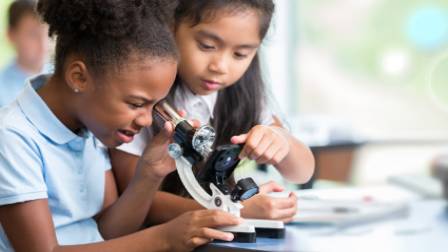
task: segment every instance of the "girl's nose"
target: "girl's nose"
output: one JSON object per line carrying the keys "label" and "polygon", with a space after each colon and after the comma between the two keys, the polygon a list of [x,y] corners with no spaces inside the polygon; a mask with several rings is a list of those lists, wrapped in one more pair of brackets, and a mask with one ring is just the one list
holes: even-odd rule
{"label": "girl's nose", "polygon": [[142,112],[135,120],[135,122],[138,126],[145,127],[151,126],[152,122],[152,111],[150,110],[148,111]]}
{"label": "girl's nose", "polygon": [[211,60],[208,67],[209,71],[220,74],[226,74],[228,71],[228,62],[225,56],[226,55],[221,54],[219,55],[217,55],[211,59]]}

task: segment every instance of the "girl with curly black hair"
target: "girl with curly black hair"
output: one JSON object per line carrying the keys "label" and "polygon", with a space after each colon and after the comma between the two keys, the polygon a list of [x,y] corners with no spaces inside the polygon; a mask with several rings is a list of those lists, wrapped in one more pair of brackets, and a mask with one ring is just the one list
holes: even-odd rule
{"label": "girl with curly black hair", "polygon": [[209,228],[237,224],[240,220],[224,212],[204,210],[187,213],[165,224],[141,230],[154,195],[164,177],[174,170],[173,160],[167,156],[166,148],[171,138],[172,128],[169,124],[155,137],[140,159],[135,174],[126,191],[118,198],[116,186],[105,147],[111,148],[131,141],[141,128],[151,126],[153,105],[167,95],[176,76],[177,62],[177,52],[171,32],[166,23],[166,16],[161,2],[154,0],[39,0],[38,11],[49,26],[49,33],[56,36],[55,74],[51,75],[42,75],[30,80],[22,94],[10,105],[0,111],[0,251],[165,251],[190,250],[213,239],[232,240],[234,235]]}

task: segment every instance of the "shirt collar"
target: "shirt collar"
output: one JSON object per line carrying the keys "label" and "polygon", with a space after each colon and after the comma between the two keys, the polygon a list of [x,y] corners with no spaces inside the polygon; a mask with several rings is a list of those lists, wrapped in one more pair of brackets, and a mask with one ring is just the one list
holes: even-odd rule
{"label": "shirt collar", "polygon": [[193,93],[189,88],[184,85],[181,85],[180,91],[182,92],[181,96],[182,96],[183,103],[188,107],[193,106],[198,103],[205,104],[208,110],[208,111],[210,118],[212,118],[214,109],[217,99],[218,92],[212,92],[211,94],[205,95],[198,95]]}
{"label": "shirt collar", "polygon": [[58,144],[65,144],[73,140],[80,140],[80,138],[86,138],[88,134],[85,134],[81,137],[75,134],[62,123],[53,113],[47,105],[37,93],[36,90],[43,86],[49,78],[49,75],[38,75],[38,76],[27,81],[27,84],[21,95],[18,98],[18,102],[21,109],[29,121],[38,129],[40,133],[44,135],[52,141]]}

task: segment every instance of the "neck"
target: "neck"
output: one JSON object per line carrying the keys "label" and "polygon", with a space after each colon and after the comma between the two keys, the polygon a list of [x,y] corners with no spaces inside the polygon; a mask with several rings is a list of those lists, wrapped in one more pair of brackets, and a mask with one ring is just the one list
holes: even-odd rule
{"label": "neck", "polygon": [[83,127],[82,123],[78,119],[75,106],[76,102],[74,101],[75,97],[66,84],[60,79],[53,75],[43,87],[38,90],[38,93],[45,102],[50,109],[61,122],[69,129],[76,134],[81,131]]}

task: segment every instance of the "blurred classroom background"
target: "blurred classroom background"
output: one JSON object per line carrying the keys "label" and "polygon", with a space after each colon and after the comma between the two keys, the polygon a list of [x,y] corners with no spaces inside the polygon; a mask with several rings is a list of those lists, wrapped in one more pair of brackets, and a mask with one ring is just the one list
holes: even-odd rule
{"label": "blurred classroom background", "polygon": [[321,187],[350,184],[358,186],[395,183],[435,196],[441,193],[440,183],[432,178],[430,169],[436,158],[448,154],[448,2],[443,0],[364,0],[277,0],[277,17],[266,42],[265,64],[272,93],[297,137],[303,140],[312,147],[317,163],[316,182],[313,187]]}
{"label": "blurred classroom background", "polygon": [[[314,186],[367,185],[410,179],[411,183],[425,186],[431,190],[440,185],[431,180],[430,168],[436,157],[448,152],[448,1],[441,0],[276,0],[277,8],[276,17],[262,49],[263,62],[274,103],[289,128],[300,139],[312,147],[317,163],[317,169]],[[6,12],[11,0],[0,0],[0,7],[0,67],[4,67],[15,56],[6,36]],[[275,176],[269,167],[268,176]]]}

